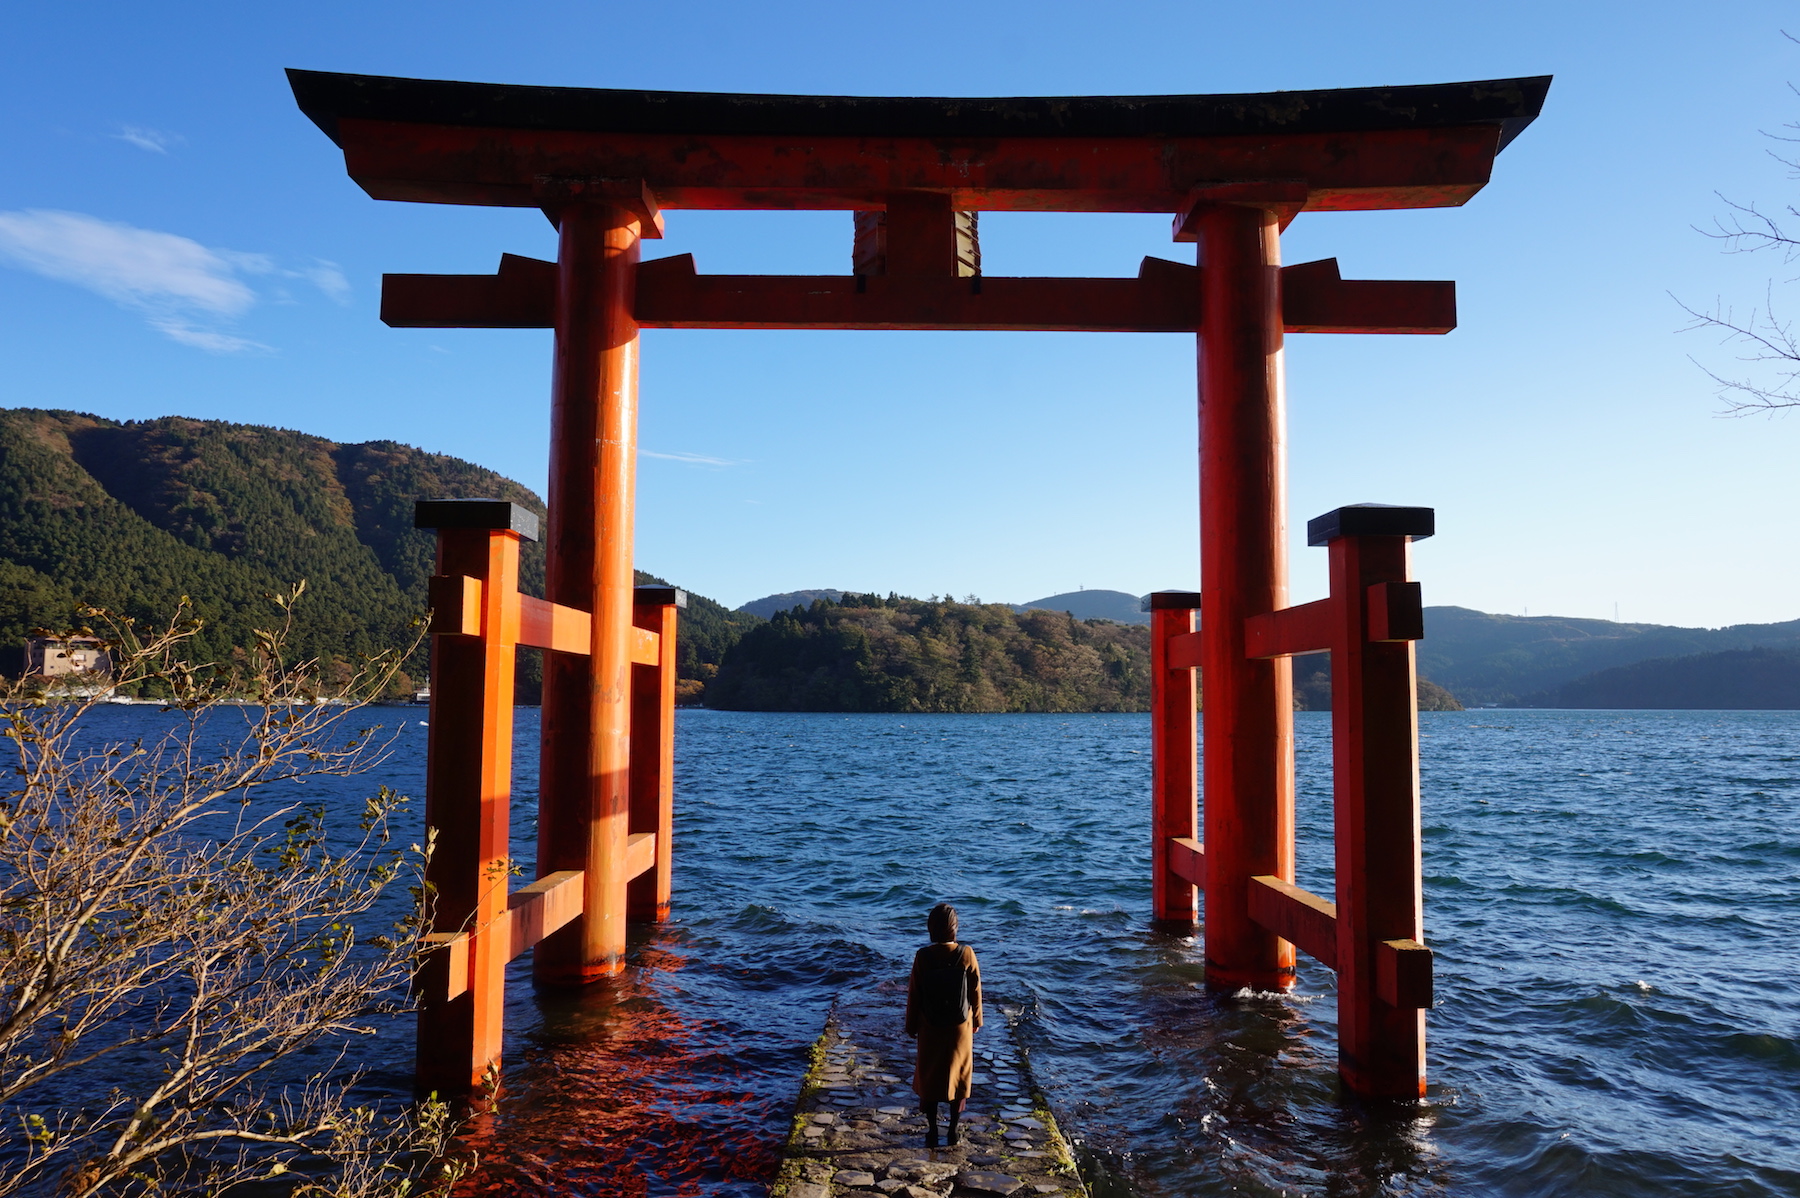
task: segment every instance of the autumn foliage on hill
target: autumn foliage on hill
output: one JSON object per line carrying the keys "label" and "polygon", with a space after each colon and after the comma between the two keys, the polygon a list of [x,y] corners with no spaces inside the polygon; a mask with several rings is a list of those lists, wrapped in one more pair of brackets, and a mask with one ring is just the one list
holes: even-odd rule
{"label": "autumn foliage on hill", "polygon": [[1146,710],[1149,702],[1149,628],[1080,620],[1061,612],[1034,610],[1016,613],[1004,605],[845,594],[839,603],[821,598],[807,608],[778,613],[766,624],[750,629],[729,651],[705,694],[708,707],[741,710],[909,712],[1077,712]]}
{"label": "autumn foliage on hill", "polygon": [[[122,423],[72,411],[0,408],[0,671],[15,676],[22,665],[21,640],[34,628],[70,627],[80,604],[94,604],[144,621],[184,605],[202,622],[188,649],[199,660],[225,660],[252,644],[252,630],[268,611],[269,599],[305,581],[310,601],[296,613],[289,643],[295,652],[341,674],[369,657],[414,644],[434,559],[434,536],[413,527],[413,504],[429,498],[499,498],[544,516],[542,499],[521,484],[475,464],[390,441],[344,444],[286,429],[175,417]],[[709,674],[740,629],[758,620],[693,595],[683,620],[678,667],[683,679]],[[527,541],[521,553],[521,590],[543,595],[543,546]],[[520,699],[535,703],[542,676],[538,653],[520,653]],[[393,681],[395,694],[425,683],[424,652],[416,651]]]}

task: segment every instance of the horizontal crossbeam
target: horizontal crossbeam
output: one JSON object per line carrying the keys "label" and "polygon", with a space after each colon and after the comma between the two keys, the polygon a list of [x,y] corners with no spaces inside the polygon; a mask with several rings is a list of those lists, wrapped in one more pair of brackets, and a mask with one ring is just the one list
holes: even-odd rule
{"label": "horizontal crossbeam", "polygon": [[521,596],[520,643],[527,646],[584,655],[591,651],[591,617],[588,613],[528,596]]}
{"label": "horizontal crossbeam", "polygon": [[1461,206],[1488,182],[1503,130],[1496,124],[1259,136],[1173,137],[910,137],[671,134],[503,128],[340,117],[333,130],[351,177],[377,200],[539,208],[544,178],[642,178],[662,209],[881,209],[896,190],[946,193],[956,211],[1177,212],[1192,192],[1224,181],[1299,180],[1310,212]]}
{"label": "horizontal crossbeam", "polygon": [[[591,614],[522,594],[518,646],[585,655],[591,651]],[[433,635],[482,636],[482,581],[468,576],[438,576],[429,578],[428,591],[432,614],[430,628]],[[635,627],[631,629],[630,655],[633,664],[653,666],[660,664],[659,635],[656,631]]]}
{"label": "horizontal crossbeam", "polygon": [[1291,943],[1330,968],[1336,969],[1338,965],[1337,906],[1273,875],[1257,875],[1250,878],[1248,901],[1250,918],[1256,923]]}
{"label": "horizontal crossbeam", "polygon": [[[1137,278],[865,276],[738,276],[698,274],[691,254],[646,262],[639,267],[634,314],[639,326],[653,328],[1157,332],[1196,332],[1201,318],[1197,267],[1155,258],[1144,258]],[[556,268],[553,263],[506,254],[496,275],[385,275],[381,318],[392,327],[553,327],[555,318]],[[1446,333],[1455,327],[1455,288],[1450,282],[1341,280],[1334,258],[1284,269],[1284,319],[1289,332],[1384,333]]]}
{"label": "horizontal crossbeam", "polygon": [[1245,620],[1245,655],[1250,658],[1267,658],[1327,651],[1333,647],[1338,606],[1335,600],[1328,598],[1251,617]]}
{"label": "horizontal crossbeam", "polygon": [[1433,1002],[1433,954],[1430,948],[1412,939],[1398,939],[1378,942],[1375,948],[1376,962],[1376,989],[1378,997],[1392,1006],[1404,1009],[1429,1009]]}
{"label": "horizontal crossbeam", "polygon": [[1367,639],[1376,642],[1424,640],[1422,589],[1418,581],[1389,581],[1370,585],[1366,590]]}
{"label": "horizontal crossbeam", "polygon": [[[480,930],[479,934],[499,937],[509,946],[508,959],[515,959],[583,914],[583,871],[560,871],[546,876],[508,895],[508,909],[491,927]],[[419,989],[437,988],[437,998],[447,1001],[469,991],[473,938],[467,931],[429,934],[426,938],[428,956],[426,968],[421,971]],[[624,864],[627,879],[638,877],[655,867],[657,834],[646,831],[629,836]]]}
{"label": "horizontal crossbeam", "polygon": [[509,895],[508,919],[510,946],[509,959],[514,959],[569,923],[583,912],[583,871],[560,871],[547,875]]}
{"label": "horizontal crossbeam", "polygon": [[1169,669],[1198,668],[1203,664],[1202,659],[1204,643],[1202,635],[1199,631],[1185,633],[1180,633],[1168,638],[1166,659]]}
{"label": "horizontal crossbeam", "polygon": [[1194,886],[1204,888],[1206,880],[1206,867],[1204,845],[1196,839],[1183,837],[1169,839],[1166,847],[1168,867],[1171,873]]}

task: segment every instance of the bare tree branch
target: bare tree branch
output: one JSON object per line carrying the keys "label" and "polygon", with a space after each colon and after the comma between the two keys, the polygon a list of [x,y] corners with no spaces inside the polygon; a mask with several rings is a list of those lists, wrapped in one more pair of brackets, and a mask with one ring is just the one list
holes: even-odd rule
{"label": "bare tree branch", "polygon": [[[60,693],[22,682],[0,692],[0,761],[11,767],[11,790],[0,791],[0,1198],[51,1187],[74,1198],[122,1193],[205,1193],[306,1165],[295,1193],[343,1198],[440,1192],[467,1167],[448,1151],[455,1126],[441,1104],[385,1115],[348,1102],[353,1070],[305,1071],[307,1055],[373,1032],[381,1018],[400,1011],[424,924],[416,905],[387,936],[366,934],[377,905],[394,882],[410,883],[423,899],[422,848],[394,846],[388,820],[404,800],[382,787],[365,801],[354,831],[327,830],[325,806],[292,798],[307,781],[356,776],[387,759],[393,736],[358,726],[363,702],[388,684],[405,653],[370,659],[330,686],[316,663],[284,660],[287,631],[303,586],[277,599],[283,619],[244,656],[229,663],[189,663],[182,654],[199,624],[182,611],[166,627],[148,631],[96,609],[83,613],[101,627],[121,685],[150,687],[165,695],[172,726],[156,739],[88,747],[96,690]],[[61,1111],[39,1098],[73,1091],[94,1099]]]}
{"label": "bare tree branch", "polygon": [[[1709,330],[1719,335],[1721,344],[1737,347],[1740,369],[1724,373],[1691,358],[1711,380],[1727,415],[1770,413],[1800,406],[1800,346],[1792,321],[1777,314],[1772,280],[1763,307],[1740,318],[1720,300],[1709,310],[1697,309],[1671,295],[1690,319],[1683,332]],[[1721,242],[1726,253],[1777,253],[1785,265],[1800,259],[1800,241],[1780,219],[1753,203],[1740,203],[1720,194],[1719,199],[1732,211],[1728,217],[1716,218],[1711,229],[1698,229],[1704,235]],[[1782,126],[1788,132],[1763,133],[1773,140],[1790,144],[1800,143],[1800,121]],[[1800,179],[1800,160],[1771,151],[1771,155],[1789,169],[1791,179]],[[1785,217],[1800,221],[1800,208],[1788,203],[1783,210]],[[1800,39],[1784,30],[1782,36],[1800,45]]]}

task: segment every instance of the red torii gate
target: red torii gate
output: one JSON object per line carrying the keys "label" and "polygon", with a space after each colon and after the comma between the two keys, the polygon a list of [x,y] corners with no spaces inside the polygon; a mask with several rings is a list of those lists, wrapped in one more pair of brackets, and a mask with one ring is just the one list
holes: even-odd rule
{"label": "red torii gate", "polygon": [[[1224,989],[1291,987],[1296,944],[1340,972],[1340,1071],[1352,1090],[1406,1098],[1422,1094],[1431,958],[1421,942],[1417,764],[1411,640],[1420,636],[1418,587],[1407,581],[1406,541],[1432,532],[1429,509],[1347,507],[1314,521],[1308,538],[1332,551],[1332,598],[1288,609],[1282,347],[1284,332],[1447,333],[1456,324],[1452,282],[1343,281],[1333,259],[1282,268],[1278,234],[1300,212],[1460,206],[1488,181],[1495,155],[1539,114],[1549,77],[1424,86],[1244,95],[971,99],[778,96],[523,87],[289,71],[300,108],[344,150],[349,175],[375,199],[541,208],[560,231],[556,263],[504,255],[494,276],[386,276],[381,317],[395,327],[554,327],[547,591],[525,637],[514,569],[521,514],[503,505],[422,505],[420,525],[441,528],[428,819],[456,849],[437,858],[439,952],[422,984],[421,1082],[465,1088],[498,1062],[503,963],[534,943],[537,977],[580,984],[621,969],[627,915],[657,916],[668,898],[668,735],[676,595],[635,601],[632,557],[638,330],[643,327],[1138,331],[1199,333],[1202,594],[1160,594],[1153,603],[1155,916],[1192,922],[1204,889],[1207,983]],[[1198,267],[1146,257],[1136,278],[997,278],[980,274],[974,213],[993,211],[1172,212],[1174,240],[1199,243]],[[702,275],[689,255],[639,264],[640,241],[662,237],[664,209],[841,209],[857,213],[852,274],[826,277]],[[1333,651],[1339,907],[1294,887],[1291,653]],[[519,642],[546,647],[538,883],[507,897],[504,879],[506,779],[499,731],[512,715],[499,661]],[[1205,676],[1204,765],[1196,770],[1193,667]],[[657,725],[656,748],[633,725],[633,662],[640,666],[636,722]],[[632,878],[658,892],[630,909]],[[1203,843],[1195,798],[1202,771],[1206,798]]]}

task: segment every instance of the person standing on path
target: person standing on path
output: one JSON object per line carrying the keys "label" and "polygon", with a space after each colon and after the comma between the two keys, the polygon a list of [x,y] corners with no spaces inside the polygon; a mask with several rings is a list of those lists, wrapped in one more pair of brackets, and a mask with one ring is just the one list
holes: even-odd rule
{"label": "person standing on path", "polygon": [[979,966],[973,948],[957,941],[958,921],[954,907],[942,902],[930,910],[927,920],[931,943],[916,952],[909,981],[904,1030],[918,1041],[913,1087],[928,1123],[926,1148],[938,1147],[937,1103],[948,1103],[947,1144],[959,1144],[959,1120],[971,1089],[973,1066],[973,1034],[983,1025],[982,1000]]}

